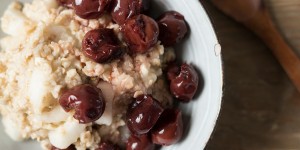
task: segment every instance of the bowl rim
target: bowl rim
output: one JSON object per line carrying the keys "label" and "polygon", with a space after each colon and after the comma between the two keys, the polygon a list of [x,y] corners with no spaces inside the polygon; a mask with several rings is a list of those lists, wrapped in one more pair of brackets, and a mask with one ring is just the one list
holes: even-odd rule
{"label": "bowl rim", "polygon": [[219,78],[220,82],[221,82],[218,89],[219,89],[219,97],[217,102],[219,103],[215,104],[216,109],[215,116],[213,120],[212,127],[208,133],[209,133],[209,137],[207,139],[204,143],[203,147],[200,148],[203,149],[204,149],[207,144],[212,137],[213,134],[216,128],[217,122],[219,118],[221,110],[222,102],[223,102],[224,86],[224,68],[223,64],[222,53],[221,55],[222,48],[218,40],[217,35],[214,29],[214,27],[210,18],[206,10],[203,6],[201,2],[201,0],[190,0],[189,4],[190,3],[194,3],[192,4],[196,7],[198,6],[199,9],[203,14],[202,18],[206,20],[206,26],[209,28],[207,29],[212,31],[210,36],[211,36],[212,39],[210,40],[214,41],[214,50],[215,54],[219,59],[218,58],[219,64],[218,63],[219,69],[219,74],[220,72]]}

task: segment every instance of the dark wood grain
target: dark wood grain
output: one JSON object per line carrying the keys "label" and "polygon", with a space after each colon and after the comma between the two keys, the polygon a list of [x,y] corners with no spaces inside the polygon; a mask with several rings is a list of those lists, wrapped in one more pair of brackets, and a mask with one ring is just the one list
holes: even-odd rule
{"label": "dark wood grain", "polygon": [[225,90],[221,112],[214,132],[206,148],[208,150],[267,150],[272,149],[279,150],[300,149],[300,96],[289,80],[281,67],[268,48],[251,32],[239,24],[227,17],[217,10],[207,0],[201,0],[204,6],[212,20],[213,24],[222,47],[222,52],[224,64],[225,82]]}
{"label": "dark wood grain", "polygon": [[281,32],[288,42],[295,50],[298,54],[300,57],[300,14],[299,16],[300,10],[300,1],[298,0],[264,0],[267,2],[269,9],[272,13],[274,22],[276,22],[277,27],[280,28],[282,32]]}
{"label": "dark wood grain", "polygon": [[212,0],[213,4],[219,8],[223,12],[237,21],[241,23],[249,29],[259,37],[270,49],[277,60],[279,62],[294,85],[300,93],[300,60],[295,51],[293,50],[280,33],[273,20],[270,13],[268,8],[262,0]]}

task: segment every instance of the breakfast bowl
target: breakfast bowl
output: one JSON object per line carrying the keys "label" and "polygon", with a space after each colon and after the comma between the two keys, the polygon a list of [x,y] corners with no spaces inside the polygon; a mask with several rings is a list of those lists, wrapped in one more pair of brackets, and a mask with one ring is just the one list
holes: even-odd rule
{"label": "breakfast bowl", "polygon": [[[171,146],[164,146],[160,149],[167,150],[184,150],[182,149],[191,150],[196,148],[203,150],[212,133],[221,107],[222,92],[223,80],[221,56],[221,46],[219,45],[210,21],[207,15],[198,0],[191,0],[188,2],[181,0],[153,0],[151,3],[151,9],[150,14],[155,18],[165,11],[170,10],[175,10],[183,15],[189,26],[189,32],[185,39],[174,47],[177,58],[180,62],[184,62],[193,65],[199,77],[199,87],[192,101],[188,103],[180,103],[178,107],[182,110],[183,122],[183,127],[184,129],[182,138],[178,143]],[[40,145],[36,142],[32,141],[23,141],[19,142],[13,141],[4,133],[11,129],[4,129],[1,123],[0,134],[0,149],[15,150],[29,149],[36,150],[41,149]],[[9,0],[4,0],[0,8],[1,17],[4,11],[11,1]],[[21,0],[21,2],[31,2],[31,0]],[[5,36],[5,34],[1,32],[1,37]],[[6,127],[10,124],[5,121]]]}

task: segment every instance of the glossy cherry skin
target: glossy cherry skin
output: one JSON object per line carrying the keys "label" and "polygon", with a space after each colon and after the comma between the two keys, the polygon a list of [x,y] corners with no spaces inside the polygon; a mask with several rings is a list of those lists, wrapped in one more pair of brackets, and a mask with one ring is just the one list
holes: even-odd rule
{"label": "glossy cherry skin", "polygon": [[157,23],[151,18],[147,16],[143,15],[138,15],[126,21],[126,22],[122,28],[122,32],[124,36],[124,38],[132,53],[144,53],[146,52],[157,43],[158,40],[159,30]]}
{"label": "glossy cherry skin", "polygon": [[82,18],[87,19],[96,19],[103,15],[105,11],[109,8],[111,1],[112,0],[75,0],[74,6],[75,14]]}
{"label": "glossy cherry skin", "polygon": [[127,143],[126,150],[154,150],[155,146],[154,143],[153,145],[149,139],[147,134],[142,134],[144,135],[131,135],[128,140]]}
{"label": "glossy cherry skin", "polygon": [[125,53],[125,49],[121,44],[117,37],[112,29],[109,29],[103,28],[101,29],[95,29],[88,32],[85,36],[82,43],[82,49],[84,54],[88,57],[96,62],[101,63],[108,63],[114,60],[119,58]]}
{"label": "glossy cherry skin", "polygon": [[127,125],[130,131],[135,134],[143,134],[148,133],[155,124],[164,110],[160,103],[151,96],[149,95],[142,95],[135,99],[134,102],[129,105],[126,116],[127,118]]}
{"label": "glossy cherry skin", "polygon": [[98,148],[95,150],[120,150],[120,148],[116,145],[115,145],[110,142],[105,141],[100,143]]}
{"label": "glossy cherry skin", "polygon": [[[181,65],[179,75],[178,73],[174,79],[174,72],[172,73],[169,69],[168,74],[169,78],[171,79],[170,84],[170,90],[173,95],[174,96],[179,100],[183,102],[189,102],[194,96],[196,92],[198,87],[199,79],[198,75],[194,68],[192,66],[185,63]],[[173,71],[177,69],[175,69],[173,68]]]}
{"label": "glossy cherry skin", "polygon": [[180,71],[180,66],[179,68],[176,62],[173,62],[169,64],[168,65],[166,69],[167,71],[167,77],[169,81],[170,79],[170,81],[174,79],[179,75]]}
{"label": "glossy cherry skin", "polygon": [[83,85],[79,85],[74,87],[63,93],[59,100],[59,102],[63,109],[67,112],[71,111],[73,108],[75,111],[75,113],[73,117],[79,121],[79,123],[90,123],[99,119],[102,115],[104,111],[105,107],[105,101],[102,93],[101,90],[91,85],[85,84]]}
{"label": "glossy cherry skin", "polygon": [[188,29],[188,27],[185,21],[184,16],[179,13],[175,11],[168,11],[161,15],[157,20],[160,32],[159,39],[165,47],[166,46],[172,46],[179,42],[186,36]]}
{"label": "glossy cherry skin", "polygon": [[57,0],[58,3],[63,6],[69,8],[73,8],[74,6],[75,0]]}
{"label": "glossy cherry skin", "polygon": [[75,146],[73,145],[69,146],[68,148],[64,149],[60,149],[53,146],[52,146],[51,150],[76,150]]}
{"label": "glossy cherry skin", "polygon": [[151,131],[152,142],[156,144],[163,145],[171,145],[176,143],[181,139],[183,131],[183,127],[182,116],[181,111],[177,109],[166,109],[161,116],[157,123]]}
{"label": "glossy cherry skin", "polygon": [[122,25],[124,24],[126,20],[142,13],[144,9],[148,9],[149,7],[149,0],[113,0],[112,5],[112,10],[111,14],[113,19],[117,24]]}

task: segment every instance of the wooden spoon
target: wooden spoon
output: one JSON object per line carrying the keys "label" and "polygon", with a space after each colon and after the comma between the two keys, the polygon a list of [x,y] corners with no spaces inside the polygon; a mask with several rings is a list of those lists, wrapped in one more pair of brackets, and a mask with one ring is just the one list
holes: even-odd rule
{"label": "wooden spoon", "polygon": [[269,13],[262,0],[212,0],[213,4],[226,14],[233,18],[237,21],[243,24],[250,29],[259,36],[272,51],[275,56],[288,75],[291,80],[294,84],[300,93],[300,61],[297,55],[281,36],[279,32],[276,28],[271,18]]}

